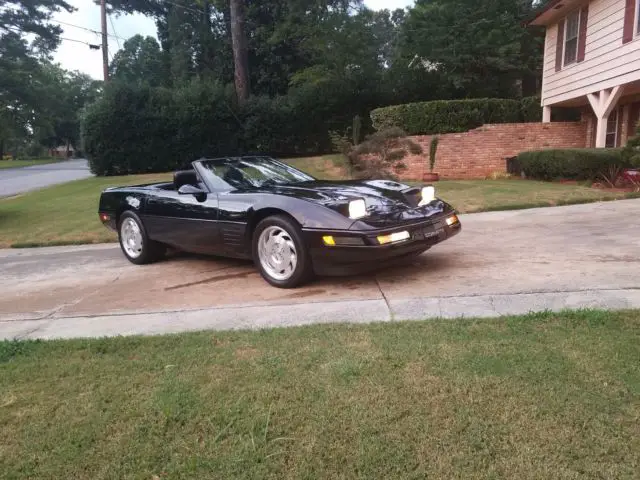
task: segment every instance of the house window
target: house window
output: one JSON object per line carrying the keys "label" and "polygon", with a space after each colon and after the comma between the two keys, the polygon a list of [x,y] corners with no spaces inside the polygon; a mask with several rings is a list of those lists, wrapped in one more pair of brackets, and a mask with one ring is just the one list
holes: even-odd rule
{"label": "house window", "polygon": [[617,146],[618,118],[619,120],[618,109],[614,109],[610,114],[607,121],[606,142],[605,147],[609,148],[613,148]]}
{"label": "house window", "polygon": [[636,0],[635,11],[636,19],[636,34],[640,34],[640,0]]}
{"label": "house window", "polygon": [[576,11],[576,12],[569,14],[566,19],[564,58],[564,64],[565,66],[576,62],[578,46],[578,39],[580,15],[580,11]]}

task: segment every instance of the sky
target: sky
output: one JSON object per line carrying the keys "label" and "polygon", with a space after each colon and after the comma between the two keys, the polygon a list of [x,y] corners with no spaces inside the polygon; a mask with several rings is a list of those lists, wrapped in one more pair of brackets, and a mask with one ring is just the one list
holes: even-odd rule
{"label": "sky", "polygon": [[[60,12],[54,16],[54,21],[72,24],[89,29],[85,30],[76,27],[60,24],[64,31],[62,36],[68,40],[63,40],[54,55],[54,62],[59,63],[65,70],[77,70],[98,79],[102,79],[102,50],[92,50],[86,43],[98,45],[102,42],[99,34],[87,30],[100,31],[100,17],[99,6],[94,4],[92,0],[68,0],[77,9],[74,13]],[[108,45],[110,60],[126,39],[136,34],[156,36],[156,28],[152,19],[137,14],[129,15],[114,16],[107,20],[107,24],[109,35]],[[414,0],[365,0],[364,3],[370,8],[376,10],[386,8],[391,9],[408,7],[413,4]],[[80,43],[71,40],[76,40],[84,43]]]}

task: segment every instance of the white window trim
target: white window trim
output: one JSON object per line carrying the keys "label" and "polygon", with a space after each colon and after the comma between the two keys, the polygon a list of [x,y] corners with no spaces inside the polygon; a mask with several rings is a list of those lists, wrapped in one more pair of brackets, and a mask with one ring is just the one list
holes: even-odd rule
{"label": "white window trim", "polygon": [[[615,129],[613,133],[614,138],[613,147],[608,147],[611,148],[617,148],[618,144],[618,135],[620,124],[620,120],[621,110],[622,106],[617,106],[617,107],[613,109],[610,115],[614,113],[615,111],[616,116]],[[605,134],[605,139],[609,134],[608,127]],[[608,118],[607,120],[607,128],[608,126]]]}
{"label": "white window trim", "polygon": [[[562,68],[569,67],[577,63],[579,43],[580,39],[580,31],[581,13],[581,9],[577,9],[567,14],[564,19],[564,28]],[[577,13],[578,17],[578,29],[576,39],[576,56],[574,60],[570,63],[566,63],[566,55],[567,47],[566,49],[568,29],[568,25],[567,18],[573,14]],[[639,2],[640,0],[635,0]]]}

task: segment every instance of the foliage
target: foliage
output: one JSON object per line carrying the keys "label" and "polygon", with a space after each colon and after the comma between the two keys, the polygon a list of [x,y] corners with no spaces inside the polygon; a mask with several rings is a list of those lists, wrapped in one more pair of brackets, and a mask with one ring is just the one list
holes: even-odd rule
{"label": "foliage", "polygon": [[[330,100],[325,86],[308,86],[293,91],[290,95],[273,97],[259,96],[250,97],[246,104],[241,107],[234,106],[232,89],[217,83],[195,80],[181,89],[153,88],[146,85],[134,85],[113,81],[102,98],[86,110],[83,123],[83,138],[85,150],[93,172],[98,175],[110,175],[167,171],[200,157],[252,153],[259,153],[283,156],[312,154],[331,150],[331,138],[327,132],[332,129],[342,96],[334,95]],[[319,107],[319,99],[325,97],[329,100]]]}
{"label": "foliage", "polygon": [[457,132],[466,131],[486,123],[508,123],[517,122],[521,119],[520,104],[517,100],[483,98],[485,99],[451,100],[439,100],[427,102],[422,102],[379,108],[372,111],[371,116],[374,128],[381,129],[392,127],[400,127],[410,135]]}
{"label": "foliage", "polygon": [[152,86],[169,86],[169,74],[167,66],[166,57],[162,52],[158,43],[153,37],[144,37],[140,35],[135,35],[124,42],[123,48],[116,53],[109,67],[110,77],[121,81],[136,84],[146,84]]}
{"label": "foliage", "polygon": [[620,149],[549,149],[536,151],[522,152],[517,156],[515,169],[524,173],[528,178],[546,180],[566,179],[573,180],[595,180],[603,174],[607,174],[612,167],[624,167],[629,164],[622,157]]}
{"label": "foliage", "polygon": [[[436,35],[422,13],[428,2],[418,2],[415,8],[373,11],[365,7],[362,0],[270,0],[262,2],[245,0],[249,83],[253,96],[239,109],[233,97],[229,97],[230,106],[252,133],[237,144],[244,149],[262,146],[292,153],[319,153],[331,150],[331,135],[349,135],[354,143],[371,131],[369,112],[376,107],[447,98],[476,97],[489,94],[518,95],[532,88],[519,87],[539,78],[541,44],[539,35],[524,27],[521,20],[532,12],[531,4],[507,5],[506,0],[480,2],[440,0],[436,3],[443,18],[455,19],[455,29],[468,31],[474,45],[457,46],[461,56],[483,52],[487,58],[475,59],[462,70],[444,60],[445,70],[431,69],[425,49],[444,51],[451,48],[451,35]],[[226,86],[234,83],[234,63],[232,54],[230,4],[228,0],[188,0],[179,4],[149,0],[110,0],[110,8],[116,12],[140,12],[156,19],[163,60],[169,72],[168,84],[172,89],[185,88],[195,79],[215,81]],[[514,104],[512,113],[467,112],[467,118],[454,120],[454,131],[477,125],[479,118],[517,119],[522,115]],[[263,113],[270,112],[284,123],[261,123]],[[362,118],[361,135],[353,121],[355,116]],[[399,124],[406,132],[413,133],[407,125]],[[465,76],[463,81],[454,80],[458,74]],[[131,82],[140,83],[141,79],[127,78]],[[279,138],[268,139],[267,131]],[[458,15],[462,11],[475,15]]]}
{"label": "foliage", "polygon": [[430,145],[429,153],[430,171],[433,172],[435,166],[437,149],[439,141],[439,137],[436,135],[431,138]]}
{"label": "foliage", "polygon": [[528,96],[530,97],[525,97],[520,100],[521,114],[521,121],[526,122],[540,122],[542,119],[542,111],[541,100],[540,96]]}
{"label": "foliage", "polygon": [[537,93],[538,87],[536,79],[540,75],[544,29],[524,26],[524,21],[530,18],[536,8],[543,6],[545,2],[501,0],[417,0],[414,7],[410,9],[404,24],[401,49],[408,55],[414,55],[426,63],[424,67],[439,72],[442,76],[442,81],[449,85],[454,96],[481,97],[509,97],[521,94],[525,96]]}
{"label": "foliage", "polygon": [[623,167],[619,164],[611,164],[608,168],[601,172],[600,173],[600,178],[611,188],[615,188],[617,185],[623,171]]}
{"label": "foliage", "polygon": [[62,10],[73,11],[71,4],[63,0],[2,0],[0,4],[0,158],[4,153],[6,146],[15,150],[29,138],[35,129],[47,122],[42,119],[42,113],[56,94],[54,91],[49,91],[43,66],[47,57],[57,46],[60,40],[61,27],[48,23],[54,13]]}
{"label": "foliage", "polygon": [[421,146],[406,136],[404,131],[396,127],[392,127],[374,133],[366,137],[364,141],[351,149],[348,156],[352,169],[353,175],[359,178],[396,178],[396,174],[407,168],[402,161],[409,154],[417,155],[422,153]]}
{"label": "foliage", "polygon": [[640,168],[640,122],[636,126],[635,135],[629,139],[622,151],[622,157],[625,162],[632,166],[636,168]]}
{"label": "foliage", "polygon": [[[171,122],[184,121],[186,108],[174,100],[187,94],[198,81],[215,84],[225,102],[214,101],[213,106],[189,107],[204,121],[212,121],[216,131],[236,130],[231,141],[188,137],[185,152],[202,151],[210,143],[225,144],[235,152],[261,148],[285,154],[322,153],[331,150],[330,131],[350,136],[353,144],[372,131],[369,112],[376,107],[422,101],[489,96],[516,97],[537,92],[540,75],[542,40],[538,30],[525,28],[521,21],[533,12],[532,2],[508,2],[504,0],[422,0],[409,9],[371,11],[362,0],[244,0],[246,22],[247,60],[252,97],[240,108],[232,94],[234,71],[229,0],[182,0],[178,2],[161,2],[157,0],[111,0],[106,3],[111,14],[139,12],[155,19],[159,43],[150,37],[134,36],[115,55],[110,67],[112,79],[122,84],[171,90],[163,93],[149,92],[151,98],[169,96]],[[61,109],[46,61],[46,57],[58,43],[61,28],[47,21],[56,9],[72,9],[64,0],[10,0],[0,14],[0,155],[5,143],[15,152],[33,142],[46,145],[57,142],[74,143],[77,136],[77,120],[88,100]],[[455,131],[475,122],[488,112],[468,113],[466,119],[453,118]],[[181,130],[208,136],[212,128],[183,125]],[[166,116],[167,111],[138,113],[131,118]],[[104,129],[131,125],[116,121],[113,125],[102,123]],[[36,34],[33,42],[28,43],[25,32]],[[152,108],[155,100],[141,103]],[[156,144],[172,143],[167,138]],[[358,128],[354,118],[362,120]],[[411,134],[406,125],[398,125]]]}

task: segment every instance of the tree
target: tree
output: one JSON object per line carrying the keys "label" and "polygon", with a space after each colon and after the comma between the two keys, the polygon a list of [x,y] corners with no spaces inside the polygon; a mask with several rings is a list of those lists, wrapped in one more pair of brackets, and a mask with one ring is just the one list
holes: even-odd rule
{"label": "tree", "polygon": [[157,41],[152,37],[143,37],[140,35],[135,35],[124,42],[123,48],[116,53],[110,66],[110,77],[114,79],[131,83],[144,84],[151,86],[168,86],[169,82],[169,77],[164,56]]}
{"label": "tree", "polygon": [[[38,123],[44,91],[44,76],[41,66],[42,59],[46,59],[57,46],[60,40],[61,27],[48,23],[54,13],[63,9],[70,12],[74,10],[65,0],[1,0],[0,5],[0,159],[4,154],[4,150],[9,140],[18,143],[28,137]],[[32,36],[29,41],[27,35]]]}
{"label": "tree", "polygon": [[[537,30],[527,29],[522,22],[534,9],[532,0],[417,0],[414,8],[410,10],[403,28],[403,48],[407,56],[417,56],[420,61],[444,74],[443,78],[450,83],[456,97],[508,97],[520,94],[531,95],[531,74],[536,72],[532,68],[541,64],[541,38]],[[526,91],[522,91],[520,86],[526,76]]]}
{"label": "tree", "polygon": [[68,156],[71,145],[77,149],[80,143],[80,122],[81,114],[84,108],[98,99],[102,90],[102,81],[95,80],[88,75],[78,72],[69,72],[62,69],[57,65],[47,64],[42,66],[46,75],[47,95],[48,100],[44,103],[38,126],[35,130],[36,140],[41,144],[48,147],[55,147],[65,144]]}
{"label": "tree", "polygon": [[250,95],[249,70],[246,40],[245,33],[245,10],[243,0],[230,0],[230,10],[231,32],[234,62],[234,74],[236,93],[239,104],[244,104]]}

